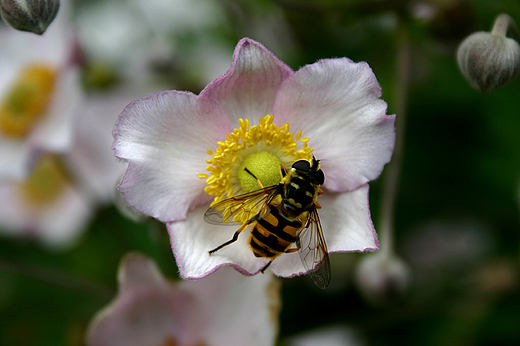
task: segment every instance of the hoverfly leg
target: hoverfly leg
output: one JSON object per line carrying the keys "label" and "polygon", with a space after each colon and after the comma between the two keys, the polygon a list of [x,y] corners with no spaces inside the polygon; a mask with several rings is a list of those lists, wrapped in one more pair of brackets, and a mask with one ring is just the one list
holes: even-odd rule
{"label": "hoverfly leg", "polygon": [[219,250],[228,245],[229,245],[237,240],[239,235],[249,224],[250,223],[244,223],[235,233],[232,239],[222,244],[214,249],[209,251],[209,255],[211,255],[215,252]]}
{"label": "hoverfly leg", "polygon": [[264,189],[264,187],[259,179],[246,167],[244,167],[244,170],[254,178],[255,178],[257,182],[261,189]]}
{"label": "hoverfly leg", "polygon": [[259,271],[263,274],[264,273],[266,269],[270,266],[273,261],[274,260],[271,260]]}

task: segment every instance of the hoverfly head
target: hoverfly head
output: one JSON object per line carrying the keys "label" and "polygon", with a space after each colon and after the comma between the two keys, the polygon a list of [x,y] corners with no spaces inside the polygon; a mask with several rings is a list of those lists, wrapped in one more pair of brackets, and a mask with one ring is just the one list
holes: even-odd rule
{"label": "hoverfly head", "polygon": [[320,167],[319,162],[313,155],[312,157],[312,164],[306,160],[299,160],[295,162],[292,166],[292,168],[313,178],[314,178],[319,185],[323,185],[325,178],[324,174]]}

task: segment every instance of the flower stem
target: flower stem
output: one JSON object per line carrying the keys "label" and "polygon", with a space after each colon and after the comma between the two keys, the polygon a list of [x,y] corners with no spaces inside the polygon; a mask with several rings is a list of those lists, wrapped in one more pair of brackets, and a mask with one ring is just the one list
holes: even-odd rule
{"label": "flower stem", "polygon": [[387,165],[386,170],[382,195],[382,200],[379,229],[382,255],[388,258],[393,255],[394,247],[394,220],[395,206],[398,189],[403,158],[404,142],[408,96],[410,68],[410,46],[408,34],[406,26],[401,22],[398,29],[398,46],[396,59],[394,93],[392,102],[396,116],[396,139],[394,151],[391,162]]}
{"label": "flower stem", "polygon": [[520,32],[513,19],[507,14],[504,13],[497,16],[494,23],[491,33],[492,35],[497,36],[505,37],[509,29],[510,33],[517,39],[520,39]]}

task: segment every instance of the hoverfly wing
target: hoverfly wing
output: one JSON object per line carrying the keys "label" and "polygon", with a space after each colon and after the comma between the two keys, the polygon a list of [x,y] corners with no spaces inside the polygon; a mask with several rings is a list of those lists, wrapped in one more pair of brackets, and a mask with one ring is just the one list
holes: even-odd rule
{"label": "hoverfly wing", "polygon": [[313,208],[310,212],[309,219],[297,238],[297,244],[303,265],[309,276],[317,287],[321,289],[327,288],[331,279],[330,261],[328,256],[328,252],[321,225],[316,208]]}
{"label": "hoverfly wing", "polygon": [[243,213],[242,220],[249,220],[263,210],[263,209],[277,193],[277,185],[247,193],[231,197],[217,203],[207,210],[204,215],[204,219],[208,224],[223,225],[228,225],[239,224],[242,222],[235,221],[233,220],[236,215]]}

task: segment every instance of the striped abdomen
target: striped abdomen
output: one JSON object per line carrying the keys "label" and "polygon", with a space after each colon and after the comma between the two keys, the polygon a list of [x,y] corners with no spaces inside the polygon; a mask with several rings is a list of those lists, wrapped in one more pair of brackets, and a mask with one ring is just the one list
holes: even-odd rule
{"label": "striped abdomen", "polygon": [[298,230],[302,228],[302,222],[297,219],[293,220],[289,220],[281,215],[278,208],[273,205],[269,205],[270,212],[258,221],[254,226],[250,234],[249,243],[255,256],[274,259],[281,254],[287,251],[290,246],[296,241],[296,234]]}

